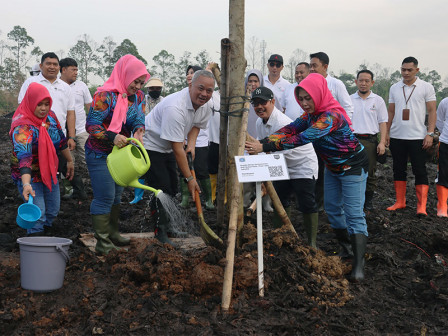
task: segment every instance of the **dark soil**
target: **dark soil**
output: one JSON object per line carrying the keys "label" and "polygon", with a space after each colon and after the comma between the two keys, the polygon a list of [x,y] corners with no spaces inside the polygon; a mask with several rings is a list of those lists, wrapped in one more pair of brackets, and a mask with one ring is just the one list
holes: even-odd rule
{"label": "dark soil", "polygon": [[[395,201],[390,157],[378,170],[379,186],[375,201],[376,210],[367,214],[369,237],[367,249],[366,280],[361,283],[350,283],[345,279],[352,266],[336,258],[337,243],[324,214],[320,216],[318,251],[310,249],[301,241],[283,229],[271,230],[270,215],[264,214],[264,235],[265,297],[258,297],[257,277],[256,228],[250,224],[245,225],[242,236],[243,245],[236,256],[231,306],[229,313],[223,313],[220,306],[226,251],[211,247],[187,251],[172,248],[153,239],[133,241],[129,251],[113,252],[103,262],[79,241],[80,234],[91,231],[89,208],[92,193],[88,186],[89,199],[81,204],[72,199],[62,200],[60,213],[54,224],[54,236],[73,239],[70,249],[71,262],[66,269],[64,285],[61,289],[48,293],[35,293],[21,288],[19,247],[15,240],[27,233],[15,224],[16,210],[22,202],[10,177],[9,162],[11,147],[8,135],[10,119],[0,117],[0,198],[2,213],[0,224],[0,334],[5,335],[394,335],[448,335],[448,284],[446,264],[436,262],[435,254],[448,259],[448,220],[436,217],[435,164],[429,162],[430,191],[428,203],[428,218],[417,218],[413,179],[408,184],[408,208],[391,213],[384,210]],[[127,205],[134,195],[130,189],[123,194],[121,225],[122,232],[152,231],[152,220],[144,201],[135,206]],[[224,237],[227,229],[216,227],[216,211],[205,211],[205,221]],[[302,238],[301,215],[294,211],[291,219]],[[88,175],[82,171],[88,185]]]}

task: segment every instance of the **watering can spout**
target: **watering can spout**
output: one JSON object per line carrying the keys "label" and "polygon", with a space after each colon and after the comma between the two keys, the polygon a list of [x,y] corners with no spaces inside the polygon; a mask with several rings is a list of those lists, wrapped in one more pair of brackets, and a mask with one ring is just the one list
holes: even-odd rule
{"label": "watering can spout", "polygon": [[154,193],[158,199],[163,192],[162,190],[153,188],[152,187],[141,184],[138,180],[134,180],[128,185],[131,187],[138,188],[146,190],[148,190]]}

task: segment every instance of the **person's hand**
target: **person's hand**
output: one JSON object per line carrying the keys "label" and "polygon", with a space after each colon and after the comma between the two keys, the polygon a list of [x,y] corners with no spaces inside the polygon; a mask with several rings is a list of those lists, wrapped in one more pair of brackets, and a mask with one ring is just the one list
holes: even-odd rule
{"label": "person's hand", "polygon": [[143,128],[139,128],[133,135],[133,137],[139,141],[141,142],[139,143],[143,143],[143,136],[144,132]]}
{"label": "person's hand", "polygon": [[74,175],[74,162],[72,161],[67,161],[67,171],[65,175],[66,179],[67,179],[71,181],[73,179]]}
{"label": "person's hand", "polygon": [[387,135],[386,133],[385,142],[385,147],[389,147],[390,143],[390,137],[389,132]]}
{"label": "person's hand", "polygon": [[118,134],[117,134],[114,139],[114,145],[120,148],[121,148],[127,145],[128,140],[127,139],[124,135]]}
{"label": "person's hand", "polygon": [[257,154],[263,151],[263,146],[258,140],[252,139],[254,140],[247,140],[245,143],[245,150],[251,155]]}
{"label": "person's hand", "polygon": [[35,196],[35,192],[32,187],[31,184],[28,183],[23,186],[23,190],[22,193],[23,197],[27,202],[29,199],[29,194],[31,194],[34,198]]}
{"label": "person's hand", "polygon": [[76,143],[73,139],[69,138],[67,142],[68,147],[70,151],[73,151],[76,147]]}
{"label": "person's hand", "polygon": [[195,158],[195,147],[189,147],[188,144],[185,150],[185,153],[191,153],[193,162]]}
{"label": "person's hand", "polygon": [[433,144],[433,137],[429,135],[426,135],[423,141],[423,145],[422,148],[426,150],[427,149],[431,148]]}
{"label": "person's hand", "polygon": [[380,142],[377,147],[377,151],[378,155],[383,155],[385,152],[385,144]]}
{"label": "person's hand", "polygon": [[199,186],[196,180],[197,179],[193,179],[188,182],[188,189],[191,195],[192,195],[193,201],[195,201],[195,193],[197,190],[200,194],[201,192],[200,188]]}

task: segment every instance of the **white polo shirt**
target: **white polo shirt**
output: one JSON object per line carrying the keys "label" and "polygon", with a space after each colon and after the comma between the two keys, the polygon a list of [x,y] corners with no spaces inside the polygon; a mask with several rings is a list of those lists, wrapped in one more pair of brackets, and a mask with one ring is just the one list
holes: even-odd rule
{"label": "white polo shirt", "polygon": [[[393,138],[407,140],[415,140],[424,139],[427,133],[427,128],[425,125],[425,119],[427,112],[426,107],[426,103],[432,101],[436,101],[436,96],[434,88],[430,83],[420,80],[418,77],[415,82],[410,86],[406,85],[402,80],[392,85],[389,92],[389,103],[395,103],[395,112],[390,131],[390,137]],[[402,113],[405,108],[410,109],[410,115],[409,120],[402,120]],[[404,95],[406,95],[406,99],[410,98],[407,104]],[[415,88],[413,93],[411,94],[413,88]],[[403,95],[403,87],[405,92]]]}
{"label": "white polo shirt", "polygon": [[285,91],[282,99],[283,105],[284,110],[285,108],[285,115],[287,115],[290,119],[294,120],[301,116],[304,112],[304,111],[300,106],[297,101],[295,97],[295,89],[298,85],[298,83],[294,83],[289,85],[287,89]]}
{"label": "white polo shirt", "polygon": [[264,86],[272,90],[274,94],[274,96],[281,100],[279,102],[280,105],[278,106],[282,107],[283,105],[282,98],[285,91],[291,84],[290,82],[286,80],[280,75],[279,79],[274,83],[271,83],[268,75],[264,75]]}
{"label": "white polo shirt", "polygon": [[384,123],[388,121],[388,114],[385,102],[382,97],[379,96],[372,92],[370,92],[369,96],[365,99],[359,96],[358,91],[350,96],[354,107],[354,111],[352,119],[352,128],[354,129],[354,133],[359,134],[369,134],[373,135],[379,133],[379,124]]}
{"label": "white polo shirt", "polygon": [[212,114],[209,120],[208,125],[209,137],[209,141],[214,143],[219,144],[220,136],[220,113],[218,112],[220,109],[220,95],[219,91],[214,91],[212,98],[209,102],[213,100],[213,105],[215,112],[212,112]]}
{"label": "white polo shirt", "polygon": [[[317,179],[318,169],[318,161],[312,144],[308,142],[308,144],[291,149],[278,152],[284,154],[290,177],[290,179],[307,178],[312,179],[313,177]],[[290,124],[293,121],[275,107],[268,121],[264,125],[262,117],[257,119],[256,124],[257,138],[262,139],[274,133],[283,127]]]}
{"label": "white polo shirt", "polygon": [[32,82],[36,82],[41,84],[45,86],[48,90],[52,99],[52,105],[51,109],[56,115],[63,131],[66,135],[66,123],[67,111],[71,110],[75,110],[75,106],[74,97],[71,89],[69,85],[63,81],[59,77],[52,83],[44,77],[41,72],[38,76],[32,76],[27,79],[23,84],[19,93],[18,99],[18,103],[20,104],[29,86]]}
{"label": "white polo shirt", "polygon": [[439,141],[443,143],[448,144],[448,113],[448,98],[444,98],[440,103],[437,109],[437,118],[436,125],[441,134],[440,133]]}
{"label": "white polo shirt", "polygon": [[86,132],[85,126],[86,124],[86,117],[85,104],[90,104],[92,101],[92,97],[88,88],[86,84],[79,80],[77,80],[70,85],[74,97],[75,103],[76,125],[75,124],[76,131],[76,135],[78,135]]}
{"label": "white polo shirt", "polygon": [[144,145],[146,149],[163,153],[168,153],[172,152],[172,146],[171,142],[182,142],[186,139],[191,128],[195,126],[201,129],[205,129],[212,112],[210,103],[206,103],[195,111],[192,104],[188,87],[184,89],[168,96],[161,102],[155,106],[153,110],[145,118],[145,133],[143,137]]}
{"label": "white polo shirt", "polygon": [[326,79],[328,88],[331,92],[333,96],[345,110],[349,118],[352,119],[353,111],[353,105],[347,90],[343,82],[340,80],[329,75],[327,75]]}

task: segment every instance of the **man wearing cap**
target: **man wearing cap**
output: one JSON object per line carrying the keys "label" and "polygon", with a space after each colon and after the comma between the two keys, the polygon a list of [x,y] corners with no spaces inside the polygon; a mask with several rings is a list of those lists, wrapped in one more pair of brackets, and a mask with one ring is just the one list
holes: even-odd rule
{"label": "man wearing cap", "polygon": [[286,80],[281,76],[281,72],[284,68],[283,61],[283,57],[278,54],[274,54],[269,57],[267,65],[269,73],[264,76],[264,86],[272,90],[274,94],[280,101],[280,106],[283,106],[282,99],[285,90],[289,87],[291,83]]}
{"label": "man wearing cap", "polygon": [[295,78],[296,82],[289,85],[285,91],[282,100],[284,112],[290,119],[294,120],[298,118],[304,112],[296,100],[294,92],[296,87],[300,84],[300,82],[308,76],[310,72],[310,65],[306,62],[301,62],[296,65],[295,72]]}
{"label": "man wearing cap", "polygon": [[[194,160],[196,141],[200,129],[205,129],[212,112],[211,105],[208,103],[214,91],[215,81],[213,74],[205,70],[199,70],[194,73],[191,86],[168,96],[153,109],[145,118],[145,133],[143,137],[144,145],[151,160],[151,165],[145,177],[148,184],[156,189],[160,189],[165,193],[174,197],[178,189],[176,163],[183,176],[193,199],[196,191],[200,192],[200,188],[190,171],[186,153],[191,152]],[[156,238],[162,242],[172,244],[167,235],[169,222],[169,218],[159,200],[154,198],[152,208],[157,214]],[[184,151],[184,141],[187,137],[188,145]]]}
{"label": "man wearing cap", "polygon": [[[385,152],[385,146],[386,140],[388,115],[386,105],[383,98],[372,92],[371,89],[374,84],[374,74],[369,70],[365,69],[358,72],[355,82],[358,88],[357,92],[350,96],[354,107],[354,111],[352,119],[352,127],[356,136],[365,149],[369,160],[369,167],[366,187],[364,209],[369,210],[374,210],[373,203],[373,198],[377,183],[375,174],[377,161],[377,155],[383,155]],[[378,144],[378,133],[381,133],[381,138]]]}
{"label": "man wearing cap", "polygon": [[[309,245],[316,248],[316,239],[318,223],[318,215],[314,197],[315,180],[318,171],[317,158],[312,143],[289,150],[281,151],[284,155],[290,176],[290,180],[282,181],[275,181],[274,186],[283,205],[288,213],[290,213],[290,199],[291,193],[295,193],[297,199],[299,211],[303,212],[303,222]],[[257,139],[262,139],[272,134],[281,128],[291,123],[292,120],[275,107],[275,101],[273,93],[269,88],[264,87],[260,87],[252,92],[251,102],[259,118],[256,122]],[[276,212],[273,223],[277,227],[281,227],[281,220]]]}
{"label": "man wearing cap", "polygon": [[146,104],[145,115],[149,114],[154,107],[163,100],[164,96],[161,96],[161,92],[163,87],[163,85],[162,81],[158,78],[151,78],[148,82],[145,87],[148,88],[148,93],[146,96]]}
{"label": "man wearing cap", "polygon": [[33,66],[30,71],[30,75],[33,76],[37,76],[41,73],[39,63],[38,63],[34,65]]}

